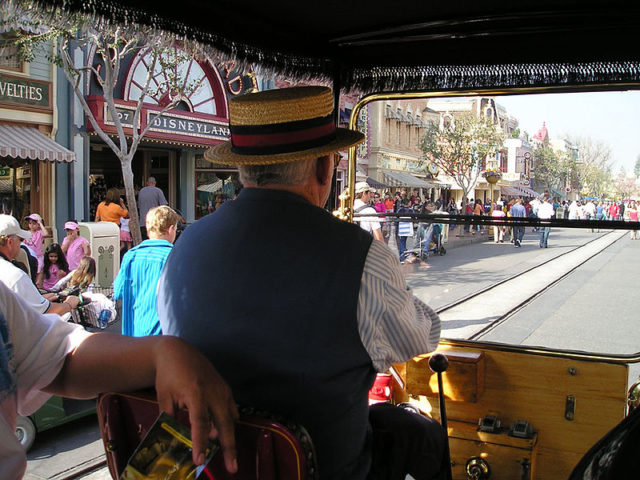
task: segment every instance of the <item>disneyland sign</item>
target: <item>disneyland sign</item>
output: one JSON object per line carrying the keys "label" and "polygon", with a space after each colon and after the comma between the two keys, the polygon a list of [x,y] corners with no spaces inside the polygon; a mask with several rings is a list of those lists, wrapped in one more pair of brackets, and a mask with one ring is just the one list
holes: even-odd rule
{"label": "disneyland sign", "polygon": [[229,139],[230,133],[229,126],[225,123],[201,119],[195,119],[174,113],[166,113],[159,116],[151,111],[147,111],[147,122],[152,124],[150,131],[196,137],[204,137],[221,140]]}
{"label": "disneyland sign", "polygon": [[[214,117],[209,115],[172,110],[162,113],[154,108],[143,107],[136,126],[139,131],[149,126],[147,138],[204,145],[212,145],[228,139],[230,135],[228,123],[224,117]],[[97,115],[99,123],[105,126],[109,132],[115,132],[115,124],[114,117],[102,98],[95,96],[88,99],[89,106],[96,105],[95,111],[103,114]],[[127,130],[133,127],[136,108],[132,105],[117,103],[115,110],[115,114],[121,125]]]}

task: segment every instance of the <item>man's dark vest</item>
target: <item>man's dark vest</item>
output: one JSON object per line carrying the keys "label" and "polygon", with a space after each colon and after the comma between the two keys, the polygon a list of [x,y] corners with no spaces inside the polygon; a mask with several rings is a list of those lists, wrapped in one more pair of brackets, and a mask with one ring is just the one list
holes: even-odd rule
{"label": "man's dark vest", "polygon": [[366,477],[370,461],[368,438],[368,392],[376,375],[370,357],[361,343],[356,318],[358,296],[365,259],[373,238],[357,226],[336,219],[329,213],[288,192],[259,189],[244,189],[235,201],[226,203],[218,210],[187,228],[170,255],[160,285],[158,305],[163,333],[183,337],[205,353],[232,388],[236,402],[279,413],[303,425],[309,432],[316,448],[321,479],[361,479]]}

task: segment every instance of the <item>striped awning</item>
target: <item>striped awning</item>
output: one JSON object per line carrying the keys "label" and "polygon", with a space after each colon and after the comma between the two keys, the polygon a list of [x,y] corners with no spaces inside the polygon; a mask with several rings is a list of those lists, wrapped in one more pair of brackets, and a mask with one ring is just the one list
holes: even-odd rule
{"label": "striped awning", "polygon": [[433,184],[427,182],[408,173],[400,171],[382,170],[382,181],[390,186],[399,187],[408,187],[429,189],[430,188],[436,188]]}
{"label": "striped awning", "polygon": [[10,159],[57,161],[58,162],[71,162],[75,160],[75,153],[63,147],[37,129],[32,127],[28,127],[8,125],[0,125],[0,164],[10,164],[15,162]]}
{"label": "striped awning", "polygon": [[533,198],[541,196],[539,195],[541,194],[528,187],[521,185],[513,185],[511,186],[501,186],[500,188],[502,193],[506,195],[513,196],[521,196]]}
{"label": "striped awning", "polygon": [[500,189],[501,193],[505,195],[512,196],[521,196],[522,192],[516,188],[511,186],[501,186]]}

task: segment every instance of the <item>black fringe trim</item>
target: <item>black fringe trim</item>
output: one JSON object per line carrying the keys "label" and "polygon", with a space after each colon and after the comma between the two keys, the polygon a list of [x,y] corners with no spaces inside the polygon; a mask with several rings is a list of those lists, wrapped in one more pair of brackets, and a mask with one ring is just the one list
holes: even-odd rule
{"label": "black fringe trim", "polygon": [[490,65],[409,67],[390,67],[358,68],[344,72],[343,84],[356,91],[366,94],[379,92],[426,91],[543,87],[586,85],[610,85],[640,82],[640,62],[603,62],[568,64],[512,64]]}
{"label": "black fringe trim", "polygon": [[45,9],[61,10],[67,12],[81,13],[94,18],[99,18],[110,23],[126,25],[140,25],[167,32],[184,41],[193,41],[215,48],[222,58],[232,59],[245,68],[252,67],[259,73],[265,72],[286,77],[294,77],[298,79],[319,79],[325,81],[331,80],[333,73],[330,60],[298,56],[280,52],[276,52],[229,40],[223,36],[160,16],[145,10],[125,6],[116,0],[35,0],[36,4]]}
{"label": "black fringe trim", "polygon": [[126,25],[142,25],[170,33],[184,41],[193,41],[212,47],[224,57],[235,60],[242,67],[252,67],[259,74],[289,77],[302,81],[314,79],[323,82],[331,81],[338,72],[341,88],[365,94],[380,92],[426,91],[517,88],[590,85],[611,85],[640,82],[640,61],[622,61],[583,63],[541,64],[510,64],[458,66],[454,65],[416,67],[354,67],[347,64],[334,65],[330,58],[310,58],[272,51],[233,41],[209,31],[196,28],[140,9],[124,6],[116,0],[36,0],[37,4],[47,9],[60,9],[70,12],[79,12],[111,22]]}

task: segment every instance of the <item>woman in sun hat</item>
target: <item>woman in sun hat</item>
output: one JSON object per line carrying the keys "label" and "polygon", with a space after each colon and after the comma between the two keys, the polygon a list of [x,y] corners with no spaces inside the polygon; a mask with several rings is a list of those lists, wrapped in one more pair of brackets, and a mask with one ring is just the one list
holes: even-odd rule
{"label": "woman in sun hat", "polygon": [[83,256],[91,256],[91,249],[88,240],[87,240],[79,235],[79,224],[74,220],[70,220],[65,223],[64,228],[66,232],[66,236],[62,243],[62,250],[66,257],[70,271],[78,267]]}

